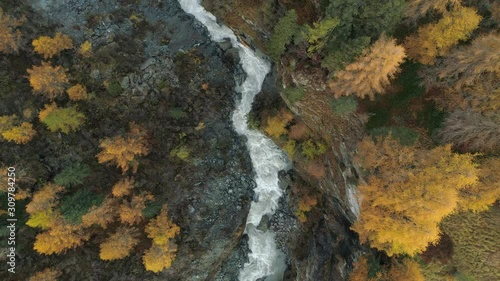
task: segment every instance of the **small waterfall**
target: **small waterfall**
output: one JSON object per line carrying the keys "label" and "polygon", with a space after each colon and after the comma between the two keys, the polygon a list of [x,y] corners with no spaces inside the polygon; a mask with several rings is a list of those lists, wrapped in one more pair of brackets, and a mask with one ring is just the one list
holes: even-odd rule
{"label": "small waterfall", "polygon": [[271,216],[277,207],[282,192],[278,184],[278,171],[289,168],[290,164],[285,153],[278,148],[272,141],[259,131],[249,130],[247,126],[247,117],[252,105],[255,96],[260,92],[262,84],[270,68],[270,64],[265,60],[259,57],[250,49],[238,41],[232,30],[226,26],[218,24],[215,16],[207,11],[200,5],[199,0],[178,0],[184,12],[191,14],[207,28],[213,41],[222,41],[227,38],[231,41],[232,45],[239,50],[240,62],[244,71],[247,75],[246,80],[237,88],[241,95],[241,99],[237,104],[232,116],[233,125],[238,134],[246,136],[248,148],[256,175],[255,179],[257,186],[254,190],[257,197],[257,202],[252,202],[246,224],[245,231],[249,238],[249,261],[240,272],[239,281],[254,281],[260,278],[266,277],[265,281],[277,281],[282,280],[285,269],[284,254],[276,248],[275,235],[271,230],[263,231],[257,228],[264,215]]}

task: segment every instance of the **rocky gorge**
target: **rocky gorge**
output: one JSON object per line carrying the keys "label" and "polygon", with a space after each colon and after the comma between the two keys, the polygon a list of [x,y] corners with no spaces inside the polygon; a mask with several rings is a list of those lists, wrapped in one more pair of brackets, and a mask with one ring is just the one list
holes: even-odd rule
{"label": "rocky gorge", "polygon": [[[74,157],[94,162],[98,139],[122,130],[130,120],[142,124],[148,131],[153,153],[145,157],[137,174],[138,188],[150,191],[168,205],[169,215],[182,229],[176,241],[177,247],[176,258],[169,269],[157,275],[142,269],[139,251],[120,261],[107,262],[97,259],[99,248],[94,246],[69,251],[63,255],[46,257],[37,255],[27,246],[25,251],[19,253],[22,265],[18,277],[29,276],[33,270],[57,263],[63,272],[63,280],[200,280],[235,281],[248,258],[248,236],[243,232],[252,200],[256,200],[253,190],[256,186],[255,175],[244,137],[237,134],[230,117],[240,96],[235,89],[246,79],[237,50],[228,42],[213,42],[206,28],[192,16],[185,13],[175,0],[154,1],[27,0],[10,11],[27,14],[30,18],[28,29],[34,30],[37,24],[46,32],[58,31],[70,35],[76,42],[91,41],[96,56],[84,66],[71,66],[67,58],[60,61],[69,69],[74,79],[88,80],[88,88],[101,99],[81,106],[89,114],[86,123],[87,131],[67,140],[65,150],[53,150],[49,137],[27,149],[8,147],[16,153],[1,152],[1,159],[11,160],[36,158],[42,165],[25,164],[33,171],[33,177],[50,179]],[[327,164],[330,173],[321,181],[307,176],[300,164],[289,171],[280,171],[280,186],[283,192],[276,214],[262,218],[259,229],[270,229],[275,233],[277,246],[285,255],[286,270],[282,280],[345,280],[354,260],[361,251],[356,235],[348,228],[356,218],[356,199],[349,195],[358,179],[357,168],[350,161],[352,147],[340,141],[330,151],[332,162]],[[278,89],[278,66],[274,65],[254,103],[252,115],[260,116],[268,110],[284,105]],[[299,222],[296,213],[299,194],[316,194],[319,202],[306,223]],[[104,179],[98,184],[109,185],[119,177],[110,169],[94,173],[93,179]],[[88,140],[87,149],[71,150],[70,145],[83,137]],[[259,46],[236,27],[229,26],[255,50]],[[32,243],[34,233],[27,230],[19,234]],[[186,159],[176,156],[177,151],[188,151]]]}

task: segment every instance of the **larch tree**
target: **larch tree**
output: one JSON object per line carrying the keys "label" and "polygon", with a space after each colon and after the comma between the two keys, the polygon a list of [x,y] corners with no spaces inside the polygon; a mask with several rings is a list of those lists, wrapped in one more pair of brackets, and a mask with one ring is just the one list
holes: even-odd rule
{"label": "larch tree", "polygon": [[33,129],[33,125],[32,124],[27,122],[22,122],[19,126],[15,126],[8,130],[3,132],[2,136],[5,140],[14,142],[17,144],[25,144],[32,140],[35,135],[36,135],[36,131]]}
{"label": "larch tree", "polygon": [[78,54],[82,56],[84,58],[90,58],[93,54],[92,47],[92,43],[88,41],[84,41],[80,46],[78,50]]}
{"label": "larch tree", "polygon": [[459,208],[464,211],[468,210],[476,212],[485,211],[493,205],[498,200],[500,200],[500,158],[496,157],[492,157],[481,160],[480,164],[480,169],[478,173],[479,183],[467,189],[461,190],[460,197]]}
{"label": "larch tree", "polygon": [[85,119],[85,115],[77,110],[76,107],[58,108],[56,104],[54,103],[49,105],[45,105],[44,109],[40,111],[39,116],[40,121],[44,123],[48,128],[51,132],[55,132],[60,131],[66,134],[77,130],[81,126]]}
{"label": "larch tree", "polygon": [[367,260],[365,257],[361,256],[358,260],[354,265],[352,272],[350,273],[348,281],[366,281],[370,279],[368,276],[369,272]]}
{"label": "larch tree", "polygon": [[164,205],[159,215],[148,223],[145,230],[148,235],[153,241],[152,247],[146,251],[143,257],[143,262],[147,271],[160,272],[165,268],[169,268],[176,255],[177,247],[171,240],[180,233],[180,227],[175,224],[168,216],[166,204]]}
{"label": "larch tree", "polygon": [[30,202],[26,206],[26,212],[30,214],[34,214],[38,212],[45,211],[51,209],[57,205],[59,198],[58,193],[62,193],[66,189],[62,186],[56,185],[52,183],[47,183],[39,190],[35,192]]}
{"label": "larch tree", "polygon": [[417,19],[425,16],[428,12],[432,11],[436,11],[439,13],[443,14],[447,12],[447,7],[451,6],[460,5],[461,0],[408,0],[405,9],[405,15],[408,21],[413,22],[411,23],[416,23]]}
{"label": "larch tree", "polygon": [[428,244],[438,240],[440,231],[438,226],[441,220],[455,210],[459,201],[459,191],[477,183],[477,169],[471,154],[456,154],[452,152],[450,146],[437,147],[431,150],[418,149],[414,147],[405,147],[391,137],[377,139],[376,143],[370,138],[364,139],[358,146],[357,163],[370,172],[367,182],[359,187],[360,192],[363,202],[359,218],[352,227],[360,236],[361,241],[369,242],[372,247],[383,250],[390,256],[397,254],[406,254],[413,256],[425,250]]}
{"label": "larch tree", "polygon": [[384,93],[384,89],[389,83],[389,82],[399,70],[399,66],[403,61],[406,56],[404,48],[396,44],[395,40],[383,36],[370,47],[364,51],[362,55],[354,62],[346,66],[345,70],[337,71],[333,79],[329,82],[329,86],[336,98],[343,96],[357,95],[362,98],[368,96],[373,100],[376,93]]}
{"label": "larch tree", "polygon": [[404,45],[408,53],[409,57],[423,64],[433,64],[437,56],[442,56],[447,54],[452,47],[456,45],[459,41],[468,39],[471,34],[478,26],[482,18],[474,8],[460,6],[456,6],[452,11],[447,13],[435,24],[428,24],[419,28],[417,33],[406,38]]}
{"label": "larch tree", "polygon": [[69,80],[66,74],[66,70],[59,66],[53,67],[50,63],[46,62],[42,62],[40,66],[33,66],[33,68],[27,70],[29,77],[28,76],[29,81],[34,93],[38,94],[42,94],[48,98],[53,99],[57,96],[64,93],[65,89],[69,83]]}
{"label": "larch tree", "polygon": [[68,95],[71,101],[85,100],[88,99],[88,94],[86,89],[85,86],[84,86],[80,84],[76,84],[68,89],[67,92]]}
{"label": "larch tree", "polygon": [[133,189],[134,185],[135,182],[133,178],[124,178],[117,182],[112,188],[112,192],[113,196],[118,197],[122,197],[130,194],[131,190]]}
{"label": "larch tree", "polygon": [[89,209],[87,213],[82,216],[82,222],[83,226],[88,227],[94,225],[98,225],[104,229],[106,229],[109,224],[115,221],[117,216],[118,202],[115,197],[108,197],[104,199],[102,204],[98,206],[93,206]]}
{"label": "larch tree", "polygon": [[24,19],[17,20],[9,15],[3,13],[2,9],[0,7],[0,52],[6,54],[17,53],[21,44],[21,40],[22,34],[17,28],[23,24]]}
{"label": "larch tree", "polygon": [[490,152],[500,148],[500,124],[489,118],[479,113],[471,111],[456,110],[449,115],[445,120],[442,128],[439,133],[442,143],[451,143],[467,151],[474,152]]}
{"label": "larch tree", "polygon": [[137,229],[124,227],[119,227],[116,232],[108,237],[105,242],[100,245],[100,251],[99,255],[101,260],[113,260],[122,259],[130,255],[132,250],[139,242]]}
{"label": "larch tree", "polygon": [[34,275],[30,277],[29,281],[57,281],[59,276],[61,275],[61,271],[57,269],[49,268],[47,268],[42,271],[40,271],[34,274]]}
{"label": "larch tree", "polygon": [[45,36],[41,36],[37,39],[33,40],[32,44],[36,53],[43,55],[44,59],[49,59],[58,54],[64,50],[73,48],[73,42],[71,38],[67,35],[57,32],[54,37]]}
{"label": "larch tree", "polygon": [[38,252],[45,255],[58,254],[82,245],[84,241],[91,237],[81,229],[80,226],[77,226],[67,223],[63,220],[59,220],[57,224],[53,226],[49,229],[37,235],[34,244],[34,249]]}
{"label": "larch tree", "polygon": [[134,174],[137,170],[139,164],[135,158],[138,155],[147,155],[149,152],[148,144],[146,138],[146,133],[138,126],[134,123],[130,123],[130,131],[125,137],[119,136],[112,138],[107,138],[101,141],[99,146],[103,149],[97,156],[99,163],[114,162],[118,168],[121,168],[122,172],[125,173],[132,167]]}
{"label": "larch tree", "polygon": [[119,206],[118,211],[119,217],[121,222],[131,225],[139,223],[143,220],[143,216],[142,211],[146,208],[146,203],[154,200],[154,196],[148,193],[144,193],[139,195],[135,195],[129,200],[123,200],[122,204]]}

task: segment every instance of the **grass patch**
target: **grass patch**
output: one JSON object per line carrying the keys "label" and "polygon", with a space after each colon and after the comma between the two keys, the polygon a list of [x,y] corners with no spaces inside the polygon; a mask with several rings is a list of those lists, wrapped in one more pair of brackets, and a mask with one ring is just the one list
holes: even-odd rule
{"label": "grass patch", "polygon": [[285,89],[283,89],[283,92],[285,96],[292,104],[299,101],[305,96],[306,92],[304,88],[300,87],[289,87]]}

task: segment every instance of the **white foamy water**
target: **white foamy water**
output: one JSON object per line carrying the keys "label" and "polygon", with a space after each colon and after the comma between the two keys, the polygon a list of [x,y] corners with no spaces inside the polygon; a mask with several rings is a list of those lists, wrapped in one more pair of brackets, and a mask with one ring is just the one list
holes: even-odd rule
{"label": "white foamy water", "polygon": [[265,214],[271,217],[278,205],[278,201],[282,194],[278,184],[278,171],[289,168],[289,164],[286,154],[282,151],[268,138],[258,131],[247,129],[247,117],[252,105],[255,96],[260,92],[263,81],[270,69],[270,64],[265,60],[259,57],[250,49],[238,41],[232,30],[226,26],[218,24],[215,16],[207,11],[200,5],[199,0],[178,0],[184,12],[191,14],[207,28],[213,41],[223,41],[226,37],[230,40],[233,46],[239,50],[240,62],[247,76],[243,84],[239,86],[238,90],[241,94],[241,99],[237,104],[232,116],[233,125],[237,133],[247,137],[247,145],[251,158],[254,170],[256,174],[255,179],[257,186],[254,190],[257,197],[257,202],[252,202],[247,220],[245,232],[249,235],[249,261],[240,272],[239,281],[254,281],[265,276],[267,281],[275,281],[282,280],[285,267],[284,254],[276,248],[275,235],[272,231],[262,231],[256,228]]}

